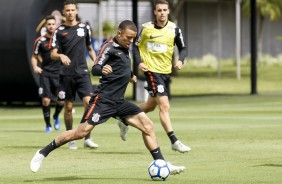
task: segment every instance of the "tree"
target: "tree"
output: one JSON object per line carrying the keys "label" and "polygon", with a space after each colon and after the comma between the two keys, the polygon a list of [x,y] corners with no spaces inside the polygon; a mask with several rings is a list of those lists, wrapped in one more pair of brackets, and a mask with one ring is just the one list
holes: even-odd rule
{"label": "tree", "polygon": [[[257,4],[257,10],[259,21],[259,23],[257,47],[259,57],[259,59],[262,53],[262,38],[264,25],[265,19],[269,19],[270,21],[274,21],[280,19],[282,12],[282,1],[280,0],[257,0],[256,6]],[[243,11],[246,15],[250,15],[250,0],[244,0],[242,9]]]}

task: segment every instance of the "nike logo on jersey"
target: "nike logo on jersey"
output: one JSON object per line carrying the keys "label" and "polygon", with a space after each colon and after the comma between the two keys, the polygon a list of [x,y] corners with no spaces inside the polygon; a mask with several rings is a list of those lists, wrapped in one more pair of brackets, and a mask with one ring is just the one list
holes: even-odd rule
{"label": "nike logo on jersey", "polygon": [[63,32],[62,35],[64,36],[68,35],[68,32]]}
{"label": "nike logo on jersey", "polygon": [[157,37],[162,37],[164,35],[158,35],[156,36],[150,35],[150,39],[159,38]]}

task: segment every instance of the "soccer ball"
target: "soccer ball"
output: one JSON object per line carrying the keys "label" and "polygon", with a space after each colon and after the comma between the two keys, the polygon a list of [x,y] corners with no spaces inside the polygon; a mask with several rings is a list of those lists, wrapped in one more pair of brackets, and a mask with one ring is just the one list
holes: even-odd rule
{"label": "soccer ball", "polygon": [[149,174],[153,181],[154,180],[163,180],[163,181],[167,179],[169,177],[170,173],[169,167],[168,166],[166,162],[166,161],[159,159],[157,160],[155,160],[149,165],[148,170]]}

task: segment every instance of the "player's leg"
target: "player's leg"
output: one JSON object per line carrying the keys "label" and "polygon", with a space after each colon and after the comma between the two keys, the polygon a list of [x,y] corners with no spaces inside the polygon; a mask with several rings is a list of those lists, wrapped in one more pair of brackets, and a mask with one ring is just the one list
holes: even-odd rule
{"label": "player's leg", "polygon": [[42,97],[42,109],[44,120],[46,125],[45,132],[48,133],[52,132],[52,127],[50,121],[50,103],[51,99],[46,97]]}
{"label": "player's leg", "polygon": [[[89,75],[84,75],[80,77],[77,77],[76,80],[76,90],[80,98],[82,99],[85,111],[88,108],[89,102],[91,95],[92,89],[92,85],[91,80]],[[84,146],[85,147],[89,148],[94,149],[98,148],[98,144],[95,143],[91,138],[90,131],[89,134],[85,137]]]}
{"label": "player's leg", "polygon": [[[59,115],[64,106],[64,101],[58,100],[56,102],[54,114],[53,113],[54,126],[55,130],[59,130],[60,128],[60,122]],[[51,83],[51,87],[52,95],[54,96],[58,96],[59,84],[59,76],[54,76],[50,78]]]}
{"label": "player's leg", "polygon": [[158,94],[156,98],[159,105],[160,110],[159,111],[159,115],[161,123],[171,142],[171,146],[172,150],[182,152],[180,153],[184,153],[187,152],[191,150],[191,148],[185,145],[180,141],[179,141],[174,133],[172,126],[172,125],[169,112],[170,108],[170,104],[169,101],[168,96],[160,96]]}
{"label": "player's leg", "polygon": [[154,111],[157,105],[158,105],[156,101],[156,98],[149,95],[148,96],[148,97],[146,101],[147,102],[142,103],[138,105],[145,113],[149,112]]}
{"label": "player's leg", "polygon": [[[85,136],[84,147],[92,148],[90,149],[95,149],[99,147],[99,145],[94,142],[91,138],[90,134],[92,133],[90,132]],[[86,96],[84,98],[83,96],[83,101],[85,112],[86,110],[87,109],[89,104],[90,96]]]}
{"label": "player's leg", "polygon": [[40,75],[40,82],[39,95],[42,99],[42,110],[45,123],[46,126],[45,131],[46,133],[50,133],[52,131],[52,127],[50,121],[50,108],[51,96],[50,83],[49,78],[43,75]]}
{"label": "player's leg", "polygon": [[[126,120],[128,123],[130,125],[138,129],[142,132],[142,136],[145,144],[147,148],[150,152],[154,160],[161,159],[165,160],[158,145],[156,136],[154,131],[153,124],[152,122],[144,112],[142,112],[140,113],[127,118]],[[186,169],[184,166],[177,166],[173,165],[170,163],[168,163],[168,166],[170,170],[171,174],[178,174],[182,172]]]}
{"label": "player's leg", "polygon": [[89,124],[86,122],[84,123],[80,123],[76,129],[69,130],[62,133],[58,136],[49,144],[43,148],[37,151],[33,157],[30,163],[30,168],[32,172],[37,172],[41,166],[42,165],[42,161],[47,157],[49,153],[53,151],[57,148],[71,141],[81,139],[87,135],[94,127],[94,126]]}

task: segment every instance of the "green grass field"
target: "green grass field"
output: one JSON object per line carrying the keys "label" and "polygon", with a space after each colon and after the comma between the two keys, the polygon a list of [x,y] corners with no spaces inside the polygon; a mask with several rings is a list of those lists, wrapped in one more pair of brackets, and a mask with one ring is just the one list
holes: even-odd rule
{"label": "green grass field", "polygon": [[[282,133],[282,95],[262,95],[253,96],[245,95],[227,95],[215,96],[211,96],[176,98],[172,99],[171,119],[173,119],[175,132],[182,141],[192,147],[192,151],[186,155],[171,151],[169,141],[160,125],[157,112],[150,113],[149,115],[155,123],[155,127],[161,149],[167,160],[175,164],[187,166],[187,170],[182,174],[169,177],[166,183],[180,183],[225,184],[251,183],[256,184],[261,183],[276,184],[282,182],[282,149],[281,145]],[[131,127],[128,134],[128,139],[125,143],[119,138],[118,127],[113,119],[106,123],[97,127],[92,134],[96,142],[101,146],[96,150],[83,149],[82,140],[78,141],[79,150],[69,150],[66,145],[53,152],[45,159],[41,170],[37,173],[32,173],[29,168],[29,163],[36,150],[50,142],[61,131],[44,134],[44,126],[40,107],[30,108],[1,108],[0,113],[0,176],[0,183],[104,183],[108,184],[115,183],[152,183],[147,172],[147,168],[152,159],[142,142],[140,133]],[[75,122],[79,122],[82,112],[82,107],[76,107]]]}
{"label": "green grass field", "polygon": [[[282,78],[281,67],[266,67],[258,68],[258,95],[250,95],[250,86],[249,71],[247,67],[242,68],[242,78],[239,82],[236,78],[234,67],[230,66],[225,67],[221,79],[217,78],[216,70],[209,68],[195,68],[187,66],[172,81],[171,90],[173,97],[171,101],[171,116],[176,135],[181,141],[192,147],[192,151],[187,154],[181,154],[170,150],[170,143],[161,126],[158,119],[158,111],[148,114],[155,123],[155,129],[161,149],[166,159],[176,165],[183,165],[187,167],[186,172],[176,176],[170,176],[165,183],[182,184],[186,183],[197,184],[275,184],[282,183],[282,148],[281,144],[282,136],[282,87],[281,82]],[[130,127],[127,141],[123,142],[119,137],[119,130],[114,118],[102,125],[97,126],[91,135],[100,146],[98,150],[83,149],[83,140],[77,141],[79,150],[71,150],[65,145],[53,152],[44,160],[42,168],[36,173],[32,173],[29,168],[29,163],[35,152],[53,140],[55,136],[65,129],[63,124],[61,131],[44,134],[44,126],[41,108],[36,106],[16,107],[0,106],[0,183],[40,183],[73,183],[122,184],[126,183],[133,184],[155,183],[148,177],[147,168],[152,159],[142,141],[140,132]],[[81,104],[76,104],[75,125],[79,122],[83,111]],[[130,97],[132,91],[130,85],[126,95]]]}

